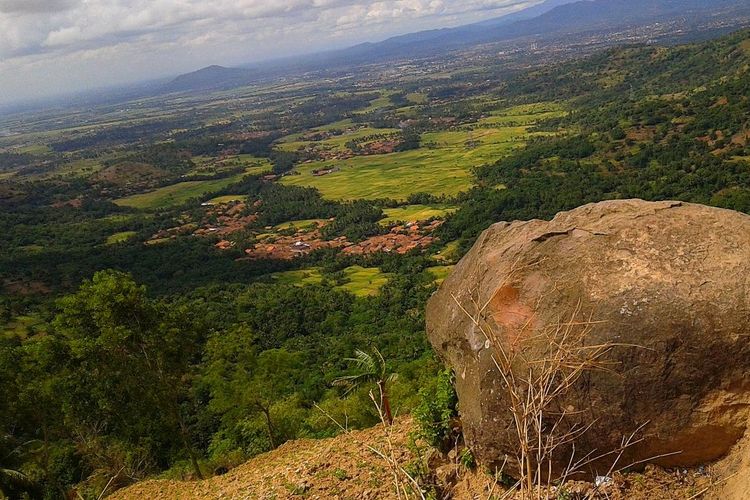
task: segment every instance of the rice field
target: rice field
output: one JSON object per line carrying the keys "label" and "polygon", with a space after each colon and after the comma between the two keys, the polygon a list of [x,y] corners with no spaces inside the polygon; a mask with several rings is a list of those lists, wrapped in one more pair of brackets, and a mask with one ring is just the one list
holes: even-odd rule
{"label": "rice field", "polygon": [[[402,200],[415,193],[429,193],[435,195],[455,195],[470,188],[473,180],[471,172],[472,168],[494,161],[523,145],[527,135],[523,126],[498,129],[482,129],[474,131],[449,131],[424,134],[423,141],[424,146],[416,150],[380,155],[354,157],[346,160],[337,160],[307,163],[296,168],[298,175],[285,176],[281,182],[290,185],[316,187],[325,198],[341,200],[388,198]],[[312,170],[339,167],[339,171],[323,176],[313,176]]]}
{"label": "rice field", "polygon": [[434,218],[439,218],[444,217],[455,211],[455,208],[441,205],[407,205],[402,207],[383,209],[386,217],[380,221],[380,225],[389,225],[398,222],[411,222],[422,221]]}
{"label": "rice field", "polygon": [[[364,297],[377,295],[382,287],[387,283],[391,276],[390,274],[384,273],[377,268],[366,268],[359,266],[353,266],[343,270],[345,283],[335,287],[336,289],[349,292],[358,297]],[[320,268],[310,268],[306,269],[290,271],[272,274],[275,283],[299,286],[314,285],[322,283],[323,277]]]}

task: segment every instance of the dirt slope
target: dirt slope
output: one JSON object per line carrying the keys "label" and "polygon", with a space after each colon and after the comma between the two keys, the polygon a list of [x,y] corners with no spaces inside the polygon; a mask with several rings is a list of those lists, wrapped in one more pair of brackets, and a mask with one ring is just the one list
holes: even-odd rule
{"label": "dirt slope", "polygon": [[[390,447],[383,426],[379,426],[323,440],[298,440],[289,442],[273,451],[256,457],[225,474],[202,481],[187,482],[163,480],[149,480],[116,492],[107,498],[121,500],[151,499],[155,500],[236,498],[259,499],[286,498],[301,495],[308,499],[373,499],[396,498],[393,474],[388,462],[369,449],[370,446],[388,455]],[[390,433],[394,451],[392,456],[400,463],[405,464],[414,458],[407,447],[408,435],[412,425],[410,417],[397,420]]]}
{"label": "dirt slope", "polygon": [[[107,498],[118,500],[273,499],[303,498],[308,499],[394,499],[415,497],[396,494],[393,466],[369,447],[395,459],[401,467],[411,471],[415,458],[409,447],[409,434],[413,429],[412,419],[406,417],[398,419],[389,433],[381,426],[322,440],[300,440],[289,442],[273,451],[254,458],[224,475],[200,481],[149,480],[116,492]],[[710,500],[747,498],[744,493],[750,490],[746,472],[750,466],[750,451],[741,443],[720,463],[697,470],[666,470],[649,465],[645,471],[614,476],[612,483],[592,498],[618,500]],[[508,500],[517,500],[518,495],[505,496],[507,490],[481,469],[471,472],[455,462],[455,456],[441,457],[427,452],[423,457],[430,463],[434,480],[442,484],[443,495],[454,500],[471,500],[504,497]],[[590,483],[573,482],[565,485],[565,495],[561,497],[558,491],[550,492],[550,498],[583,498],[594,489]],[[402,475],[401,484],[409,480]]]}

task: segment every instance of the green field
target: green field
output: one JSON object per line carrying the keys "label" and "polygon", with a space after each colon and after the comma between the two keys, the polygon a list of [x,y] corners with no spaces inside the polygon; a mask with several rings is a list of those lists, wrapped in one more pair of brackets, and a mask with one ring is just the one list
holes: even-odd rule
{"label": "green field", "polygon": [[228,203],[235,201],[243,201],[248,197],[245,195],[224,195],[226,196],[221,196],[213,198],[207,201],[207,203],[216,204]]}
{"label": "green field", "polygon": [[0,327],[0,331],[4,337],[17,338],[26,339],[29,335],[33,335],[43,330],[46,324],[41,318],[34,316],[22,315],[14,317],[11,321]]}
{"label": "green field", "polygon": [[21,154],[41,155],[45,154],[52,153],[52,149],[48,146],[44,144],[32,144],[15,149],[14,152]]}
{"label": "green field", "polygon": [[390,96],[393,92],[383,92],[380,97],[371,101],[369,106],[366,108],[356,112],[355,114],[364,114],[376,111],[381,109],[386,108],[392,105],[392,101],[390,100]]}
{"label": "green field", "polygon": [[455,211],[455,208],[439,205],[432,206],[424,205],[409,205],[401,207],[384,209],[386,217],[380,221],[380,225],[389,225],[398,222],[411,222],[422,221],[434,218],[443,217]]}
{"label": "green field", "polygon": [[278,149],[285,151],[296,151],[309,145],[316,145],[324,149],[334,151],[343,151],[347,149],[346,144],[351,141],[373,135],[394,134],[399,133],[398,129],[363,127],[321,141],[306,141],[298,140],[301,138],[299,134],[285,138],[278,144]]}
{"label": "green field", "polygon": [[[360,297],[376,295],[382,287],[387,283],[391,276],[390,274],[384,273],[377,268],[364,268],[360,266],[353,266],[343,270],[346,282],[334,288],[346,291]],[[272,277],[276,283],[298,286],[313,285],[322,283],[323,276],[319,268],[309,268],[309,269],[290,271],[272,274]]]}
{"label": "green field", "polygon": [[279,224],[273,227],[275,231],[281,231],[291,229],[306,229],[311,228],[315,226],[319,223],[324,221],[324,219],[310,219],[306,220],[302,220],[290,221]]}
{"label": "green field", "polygon": [[[471,169],[499,159],[523,144],[528,135],[525,127],[503,127],[505,128],[438,132],[424,134],[423,143],[428,146],[416,150],[380,155],[355,157],[347,160],[315,162],[302,165],[296,169],[299,175],[285,176],[281,182],[291,185],[314,187],[320,190],[325,198],[341,200],[388,198],[402,200],[412,194],[422,192],[438,195],[455,195],[470,188],[472,183]],[[312,170],[337,167],[341,170],[321,177],[313,176]]]}
{"label": "green field", "polygon": [[[390,198],[402,201],[411,194],[425,192],[438,195],[442,194],[453,195],[470,188],[472,180],[469,168],[460,156],[443,151],[421,149],[412,151],[374,156],[361,156],[342,161],[316,162],[302,165],[296,169],[300,175],[285,176],[281,182],[285,184],[318,188],[325,198],[339,200]],[[340,171],[319,177],[313,176],[312,171],[317,169],[339,167]]]}
{"label": "green field", "polygon": [[129,196],[114,201],[117,205],[140,209],[156,209],[169,206],[179,205],[187,201],[192,198],[201,197],[205,195],[219,190],[241,179],[241,177],[236,176],[227,178],[207,181],[187,181],[167,186],[150,192]]}
{"label": "green field", "polygon": [[272,276],[275,282],[279,284],[299,286],[312,285],[316,285],[322,283],[323,278],[319,268],[309,268],[305,269],[275,273]]}
{"label": "green field", "polygon": [[459,241],[453,241],[447,243],[439,253],[435,255],[433,255],[433,259],[442,262],[453,262],[457,261],[460,256],[459,253]]}
{"label": "green field", "polygon": [[426,94],[414,92],[406,95],[406,99],[410,102],[416,104],[425,104],[428,102],[428,98]]}
{"label": "green field", "polygon": [[112,245],[122,243],[127,241],[134,237],[137,233],[134,231],[125,231],[110,235],[106,240],[106,245]]}
{"label": "green field", "polygon": [[427,268],[427,272],[432,275],[435,279],[435,283],[440,284],[450,275],[453,270],[455,266],[449,265],[444,266],[436,266]]}
{"label": "green field", "polygon": [[267,159],[245,154],[241,154],[223,158],[219,161],[217,158],[204,156],[195,156],[191,158],[196,167],[188,173],[187,177],[197,176],[214,175],[244,167],[246,174],[259,174],[266,171],[270,171],[272,167]]}
{"label": "green field", "polygon": [[134,195],[114,200],[117,205],[145,210],[163,208],[163,207],[180,205],[192,198],[200,198],[206,195],[213,193],[241,180],[246,175],[252,175],[262,173],[268,170],[268,165],[250,166],[244,173],[229,177],[219,179],[200,181],[184,181],[148,192]]}
{"label": "green field", "polygon": [[97,159],[79,159],[64,163],[61,163],[58,167],[51,171],[38,174],[32,174],[31,177],[43,178],[66,177],[87,177],[97,172],[103,168],[102,164]]}
{"label": "green field", "polygon": [[[412,194],[424,192],[436,195],[455,195],[470,188],[472,184],[471,170],[475,167],[494,162],[522,146],[529,137],[547,134],[529,133],[528,127],[540,120],[564,115],[565,111],[560,105],[553,103],[537,103],[498,110],[476,123],[449,130],[425,133],[422,137],[421,149],[383,155],[359,156],[345,160],[318,161],[301,165],[295,170],[299,175],[286,176],[281,180],[285,184],[318,188],[325,198],[340,200],[387,198],[402,200]],[[337,167],[339,171],[323,176],[313,176],[312,170]],[[347,143],[342,137],[330,144]],[[389,129],[373,129],[381,132]]]}

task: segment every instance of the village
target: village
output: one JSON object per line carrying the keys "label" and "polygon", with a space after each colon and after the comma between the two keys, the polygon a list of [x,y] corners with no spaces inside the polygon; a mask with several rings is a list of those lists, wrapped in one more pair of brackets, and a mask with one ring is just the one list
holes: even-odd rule
{"label": "village", "polygon": [[[240,240],[248,247],[243,250],[244,256],[239,260],[291,260],[322,249],[339,249],[344,255],[369,255],[381,252],[404,255],[417,249],[425,249],[437,241],[433,233],[443,224],[444,220],[411,221],[384,227],[383,234],[375,235],[358,242],[351,242],[344,236],[328,239],[323,237],[321,230],[333,220],[293,221],[287,224],[264,227],[263,232],[253,231],[251,238],[247,240],[248,227],[258,220],[257,212],[262,202],[257,201],[248,207],[247,201],[232,200],[215,204],[204,204],[205,210],[203,217],[199,222],[192,221],[187,214],[183,214],[182,225],[158,231],[145,244],[156,244],[186,236],[215,239],[216,250],[225,251],[237,248]],[[247,211],[256,211],[248,215]]]}

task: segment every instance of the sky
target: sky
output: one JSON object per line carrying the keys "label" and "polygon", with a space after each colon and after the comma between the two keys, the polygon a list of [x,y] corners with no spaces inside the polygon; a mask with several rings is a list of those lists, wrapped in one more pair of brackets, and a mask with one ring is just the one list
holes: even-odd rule
{"label": "sky", "polygon": [[229,66],[347,46],[366,41],[378,41],[394,35],[485,20],[535,4],[541,0],[0,0],[0,104],[58,95],[176,75],[213,64]]}

